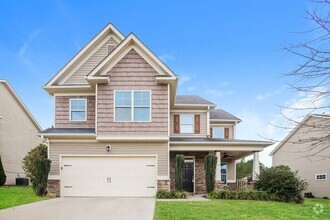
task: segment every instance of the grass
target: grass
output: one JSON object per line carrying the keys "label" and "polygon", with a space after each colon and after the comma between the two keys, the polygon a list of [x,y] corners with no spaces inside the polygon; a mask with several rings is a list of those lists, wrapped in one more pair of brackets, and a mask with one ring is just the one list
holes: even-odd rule
{"label": "grass", "polygon": [[[309,219],[330,219],[330,200],[320,199],[306,199],[304,204],[291,204],[278,202],[231,200],[213,200],[209,202],[157,202],[154,220],[165,220],[190,219],[188,220],[197,219],[242,219]],[[318,210],[318,204],[323,205],[323,212],[318,214],[314,210],[314,206]]]}
{"label": "grass", "polygon": [[39,197],[35,194],[31,187],[26,187],[8,186],[10,187],[3,186],[5,187],[0,187],[0,210],[3,209],[20,205],[34,202],[48,199],[51,198],[47,196]]}

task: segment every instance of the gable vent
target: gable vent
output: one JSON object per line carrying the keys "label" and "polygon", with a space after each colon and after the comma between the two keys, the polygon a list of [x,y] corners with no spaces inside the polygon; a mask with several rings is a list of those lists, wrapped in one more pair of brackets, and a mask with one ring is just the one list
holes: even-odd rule
{"label": "gable vent", "polygon": [[107,47],[107,52],[108,54],[117,46],[113,44],[112,44],[108,44]]}

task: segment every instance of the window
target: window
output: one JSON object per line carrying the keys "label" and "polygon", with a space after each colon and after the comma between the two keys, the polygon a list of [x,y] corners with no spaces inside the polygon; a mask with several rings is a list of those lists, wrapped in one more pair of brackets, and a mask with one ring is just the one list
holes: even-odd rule
{"label": "window", "polygon": [[315,180],[327,180],[327,174],[316,174],[315,176]]}
{"label": "window", "polygon": [[213,136],[211,137],[216,138],[224,138],[224,128],[220,127],[213,127]]}
{"label": "window", "polygon": [[194,133],[194,115],[180,115],[180,132],[183,133]]}
{"label": "window", "polygon": [[221,181],[225,184],[227,184],[227,163],[221,163]]}
{"label": "window", "polygon": [[115,91],[115,122],[132,122],[130,121],[138,122],[147,122],[151,121],[151,111],[150,113],[151,98],[150,91]]}
{"label": "window", "polygon": [[86,121],[87,117],[87,99],[70,99],[70,120],[73,121]]}

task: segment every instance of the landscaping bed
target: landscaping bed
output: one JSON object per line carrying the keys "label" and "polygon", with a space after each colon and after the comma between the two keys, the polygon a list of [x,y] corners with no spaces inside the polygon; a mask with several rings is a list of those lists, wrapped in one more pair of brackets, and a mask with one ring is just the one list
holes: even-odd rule
{"label": "landscaping bed", "polygon": [[40,197],[35,194],[31,187],[27,187],[7,186],[2,186],[4,187],[0,187],[0,210],[3,209],[12,207],[20,205],[34,202],[48,199],[51,197],[45,196]]}

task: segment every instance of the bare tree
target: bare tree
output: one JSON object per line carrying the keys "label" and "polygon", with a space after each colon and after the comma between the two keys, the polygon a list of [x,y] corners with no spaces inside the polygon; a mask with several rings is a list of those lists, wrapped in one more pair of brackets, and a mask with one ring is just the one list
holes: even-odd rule
{"label": "bare tree", "polygon": [[[290,88],[297,92],[302,93],[306,96],[299,105],[287,106],[281,106],[281,113],[291,126],[283,125],[277,126],[290,130],[294,127],[301,126],[305,134],[293,144],[308,146],[303,149],[299,149],[299,152],[303,152],[305,157],[309,158],[310,160],[330,158],[330,111],[329,97],[330,93],[329,89],[330,79],[330,0],[315,0],[315,9],[311,11],[306,11],[308,20],[313,27],[309,30],[298,33],[309,39],[304,42],[297,43],[284,48],[288,52],[300,58],[301,64],[293,71],[286,75],[288,79],[288,84]],[[325,117],[320,117],[316,120],[308,121],[304,123],[292,115],[303,115],[314,114],[316,113],[322,114]]]}

